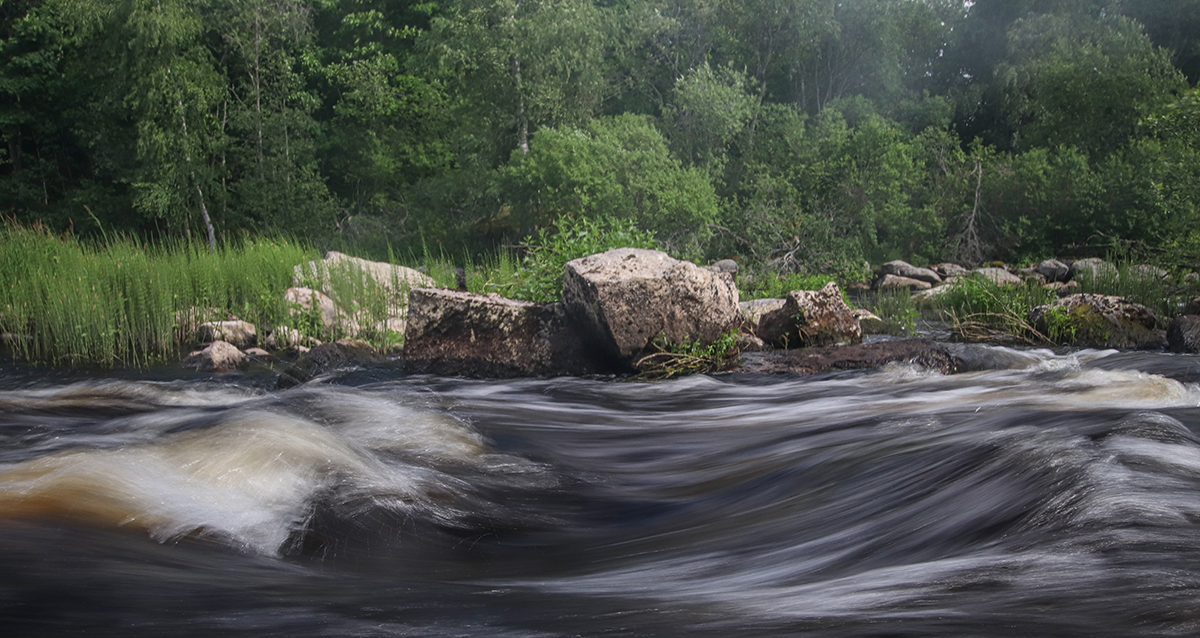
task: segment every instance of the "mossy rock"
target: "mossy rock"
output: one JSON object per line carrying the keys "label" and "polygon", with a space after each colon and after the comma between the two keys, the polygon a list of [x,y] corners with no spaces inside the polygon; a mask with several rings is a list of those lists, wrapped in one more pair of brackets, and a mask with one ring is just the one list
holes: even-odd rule
{"label": "mossy rock", "polygon": [[1030,313],[1029,322],[1032,327],[1049,338],[1066,344],[1089,347],[1128,349],[1160,348],[1165,339],[1165,334],[1155,313],[1145,306],[1128,301],[1120,297],[1085,293],[1069,295],[1046,305],[1036,307]]}

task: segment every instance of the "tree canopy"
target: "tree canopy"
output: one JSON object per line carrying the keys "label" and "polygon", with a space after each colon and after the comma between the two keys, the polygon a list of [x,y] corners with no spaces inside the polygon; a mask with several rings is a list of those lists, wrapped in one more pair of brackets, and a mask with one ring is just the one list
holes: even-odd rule
{"label": "tree canopy", "polygon": [[1200,77],[1200,0],[742,0],[154,0],[9,0],[0,5],[0,215],[83,234],[111,232],[220,241],[246,233],[302,235],[323,246],[359,243],[381,250],[438,246],[455,253],[511,243],[564,217],[628,220],[687,257],[774,259],[797,270],[854,271],[866,260],[1017,260],[1055,253],[1084,253],[1107,241],[1142,242],[1200,264],[1200,133],[1195,84]]}

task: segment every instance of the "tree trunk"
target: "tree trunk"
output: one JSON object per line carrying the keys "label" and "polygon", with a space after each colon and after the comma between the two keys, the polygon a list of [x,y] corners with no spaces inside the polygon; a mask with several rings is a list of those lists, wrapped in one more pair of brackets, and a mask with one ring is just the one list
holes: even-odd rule
{"label": "tree trunk", "polygon": [[[185,151],[185,160],[189,168],[189,176],[196,188],[198,194],[200,211],[207,230],[210,252],[215,252],[215,231],[208,213],[203,191],[196,177],[190,152]],[[181,118],[181,129],[184,142],[186,149],[187,131],[186,116],[181,98],[177,102]]]}
{"label": "tree trunk", "polygon": [[517,104],[517,136],[518,146],[524,155],[529,153],[528,133],[528,123],[525,112],[525,106],[522,88],[520,60],[514,56],[512,60],[514,82],[516,89],[518,103]]}

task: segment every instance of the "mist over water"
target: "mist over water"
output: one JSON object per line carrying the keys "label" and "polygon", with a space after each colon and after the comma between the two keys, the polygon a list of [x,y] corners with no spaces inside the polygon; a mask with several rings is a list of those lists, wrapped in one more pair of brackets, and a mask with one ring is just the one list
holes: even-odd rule
{"label": "mist over water", "polygon": [[1200,631],[1200,358],[1149,353],[1027,351],[987,348],[993,369],[945,377],[906,367],[808,377],[721,376],[648,384],[577,379],[486,381],[400,376],[386,369],[358,371],[284,392],[266,391],[252,380],[42,379],[15,371],[0,377],[0,623],[5,635],[238,636],[866,636],[1193,635]]}

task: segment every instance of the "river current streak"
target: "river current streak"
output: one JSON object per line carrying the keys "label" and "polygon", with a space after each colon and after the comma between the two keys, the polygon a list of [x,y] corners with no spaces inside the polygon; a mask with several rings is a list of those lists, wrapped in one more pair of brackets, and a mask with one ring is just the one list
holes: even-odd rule
{"label": "river current streak", "polygon": [[265,391],[244,377],[185,381],[32,379],[25,373],[0,376],[0,623],[5,635],[236,636],[866,636],[1193,635],[1200,632],[1200,395],[1197,357],[1084,351],[1068,355],[990,348],[994,370],[942,377],[906,367],[811,377],[696,377],[656,384],[567,379],[491,382],[400,376],[385,369],[358,371],[283,392]]}

